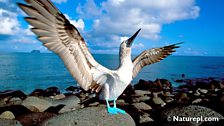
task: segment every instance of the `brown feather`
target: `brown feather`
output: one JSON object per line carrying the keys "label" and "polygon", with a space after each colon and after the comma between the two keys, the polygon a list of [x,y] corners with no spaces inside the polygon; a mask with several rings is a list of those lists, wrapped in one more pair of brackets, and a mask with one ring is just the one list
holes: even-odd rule
{"label": "brown feather", "polygon": [[145,66],[158,62],[162,60],[177,50],[173,50],[176,48],[178,48],[181,46],[176,46],[183,43],[176,43],[178,44],[174,44],[172,45],[166,46],[159,48],[155,48],[148,50],[144,51],[139,55],[135,58],[134,57],[133,64],[134,65],[133,72],[133,79],[136,75],[137,77],[138,72]]}

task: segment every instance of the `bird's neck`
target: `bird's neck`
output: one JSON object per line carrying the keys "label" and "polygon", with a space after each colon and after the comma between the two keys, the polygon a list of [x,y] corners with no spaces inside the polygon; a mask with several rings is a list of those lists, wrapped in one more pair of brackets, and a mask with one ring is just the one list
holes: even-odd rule
{"label": "bird's neck", "polygon": [[131,57],[130,55],[125,55],[127,56],[120,56],[120,58],[119,63],[120,61],[119,65],[120,63],[119,68],[124,67],[129,65],[132,66],[132,62]]}
{"label": "bird's neck", "polygon": [[120,53],[120,64],[118,69],[117,70],[118,74],[120,77],[120,79],[124,81],[124,82],[129,84],[132,79],[132,75],[133,65],[131,58],[131,53],[130,55],[124,54],[126,55],[121,55]]}

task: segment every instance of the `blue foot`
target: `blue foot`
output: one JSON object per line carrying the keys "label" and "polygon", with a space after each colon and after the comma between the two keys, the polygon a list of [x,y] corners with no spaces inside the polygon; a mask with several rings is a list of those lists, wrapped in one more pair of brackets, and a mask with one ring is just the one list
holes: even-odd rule
{"label": "blue foot", "polygon": [[107,109],[110,114],[117,114],[118,113],[125,114],[127,113],[123,110],[116,107],[116,100],[114,100],[114,107],[110,107],[109,102],[110,101],[106,100],[107,105]]}
{"label": "blue foot", "polygon": [[110,107],[107,108],[107,109],[110,114],[117,114],[117,112],[116,108]]}
{"label": "blue foot", "polygon": [[118,108],[114,108],[116,112],[117,111],[118,113],[125,114],[127,113],[123,110]]}

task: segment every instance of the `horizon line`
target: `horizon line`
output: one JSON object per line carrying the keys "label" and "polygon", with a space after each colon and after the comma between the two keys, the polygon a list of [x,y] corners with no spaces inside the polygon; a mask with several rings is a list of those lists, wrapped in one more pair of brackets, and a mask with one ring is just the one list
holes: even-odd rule
{"label": "horizon line", "polygon": [[[182,55],[178,54],[174,54],[169,56],[184,56],[189,57],[187,56],[196,57],[224,57],[224,56],[220,55],[186,55],[180,54]],[[28,53],[32,54],[30,50],[30,52],[19,52],[21,51],[15,52],[8,52],[0,51],[0,54],[4,54],[17,53],[25,53],[30,54]],[[118,55],[120,54],[110,53],[92,53],[93,55],[97,54],[108,55]],[[40,54],[56,54],[53,52],[40,52]],[[138,54],[131,54],[135,56],[138,55],[140,54]]]}

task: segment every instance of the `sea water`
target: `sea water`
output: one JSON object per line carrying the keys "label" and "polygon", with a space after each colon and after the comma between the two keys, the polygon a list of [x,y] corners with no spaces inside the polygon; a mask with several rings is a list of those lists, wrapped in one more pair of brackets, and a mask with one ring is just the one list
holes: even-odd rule
{"label": "sea water", "polygon": [[[65,67],[61,59],[56,55],[52,53],[0,53],[0,91],[9,90],[21,90],[27,93],[29,93],[38,88],[43,89],[51,86],[55,86],[64,91],[67,87],[77,85],[76,81],[73,79]],[[179,86],[173,81],[181,78],[181,74],[185,74],[186,78],[206,78],[211,77],[220,78],[224,78],[224,57],[210,57],[188,56],[171,56],[158,63],[153,64],[144,68],[132,82],[132,84],[138,83],[139,79],[150,80],[154,80],[158,78],[164,78],[170,80],[175,86]],[[99,63],[111,69],[116,69],[119,65],[119,55],[99,54],[95,54],[94,57]]]}

